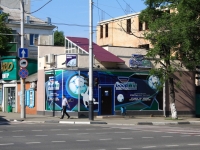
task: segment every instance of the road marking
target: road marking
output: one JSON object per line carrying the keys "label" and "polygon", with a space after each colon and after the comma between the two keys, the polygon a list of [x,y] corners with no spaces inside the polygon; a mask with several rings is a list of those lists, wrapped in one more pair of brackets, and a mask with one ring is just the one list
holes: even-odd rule
{"label": "road marking", "polygon": [[89,141],[91,140],[75,140],[81,142]]}
{"label": "road marking", "polygon": [[145,149],[151,148],[155,148],[157,146],[147,146],[145,147],[141,147]]}
{"label": "road marking", "polygon": [[47,135],[34,135],[37,136],[49,136]]}
{"label": "road marking", "polygon": [[38,144],[42,142],[40,142],[26,142],[26,144]]}
{"label": "road marking", "polygon": [[4,132],[2,131],[0,131],[0,132]]}
{"label": "road marking", "polygon": [[160,131],[152,131],[155,132],[162,132]]}
{"label": "road marking", "polygon": [[169,133],[179,133],[177,132],[166,132]]}
{"label": "road marking", "polygon": [[42,130],[31,130],[35,132],[42,131],[44,130]]}
{"label": "road marking", "polygon": [[21,138],[26,136],[12,136],[17,138],[20,137]]}
{"label": "road marking", "polygon": [[70,130],[80,130],[78,129],[67,129]]}
{"label": "road marking", "polygon": [[13,145],[15,143],[3,143],[5,144],[0,144],[0,146]]}
{"label": "road marking", "polygon": [[59,135],[70,135],[68,134],[56,134]]}
{"label": "road marking", "polygon": [[1,136],[0,138],[2,138]]}
{"label": "road marking", "polygon": [[200,145],[200,144],[187,144],[190,146],[196,146]]}
{"label": "road marking", "polygon": [[126,139],[134,139],[132,138],[120,138],[125,140]]}
{"label": "road marking", "polygon": [[77,133],[79,135],[88,134],[90,133]]}
{"label": "road marking", "polygon": [[180,133],[186,135],[191,135],[198,134],[200,133]]}
{"label": "road marking", "polygon": [[51,131],[58,131],[62,129],[60,129],[51,129]]}
{"label": "road marking", "polygon": [[166,137],[174,137],[172,136],[161,136],[165,138]]}
{"label": "road marking", "polygon": [[65,141],[52,141],[50,142],[56,143],[67,142]]}
{"label": "road marking", "polygon": [[141,137],[144,138],[155,138],[153,137]]}
{"label": "road marking", "polygon": [[200,135],[194,135],[196,136],[200,136]]}
{"label": "road marking", "polygon": [[113,132],[116,133],[126,133],[124,132]]}
{"label": "road marking", "polygon": [[101,140],[113,140],[110,138],[106,139],[98,139]]}
{"label": "road marking", "polygon": [[180,145],[178,145],[164,145],[167,147],[176,147]]}
{"label": "road marking", "polygon": [[13,130],[15,131],[11,131],[14,132],[22,132],[24,130]]}
{"label": "road marking", "polygon": [[121,150],[131,149],[133,148],[118,148],[116,149]]}

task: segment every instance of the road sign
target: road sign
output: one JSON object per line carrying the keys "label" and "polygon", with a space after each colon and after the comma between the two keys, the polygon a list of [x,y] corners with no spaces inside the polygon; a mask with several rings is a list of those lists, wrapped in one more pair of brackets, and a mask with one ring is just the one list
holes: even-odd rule
{"label": "road sign", "polygon": [[22,68],[26,68],[28,64],[28,61],[27,60],[23,58],[24,59],[20,59],[19,62],[19,66]]}
{"label": "road sign", "polygon": [[18,73],[20,77],[24,79],[25,78],[29,75],[27,74],[29,74],[27,69],[23,68],[21,69],[20,69]]}
{"label": "road sign", "polygon": [[19,48],[18,51],[18,57],[23,58],[27,58],[28,56],[28,49],[26,48]]}

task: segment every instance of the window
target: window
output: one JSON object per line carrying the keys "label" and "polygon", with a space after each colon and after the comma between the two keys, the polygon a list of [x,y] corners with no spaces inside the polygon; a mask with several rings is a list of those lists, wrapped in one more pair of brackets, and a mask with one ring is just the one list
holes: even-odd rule
{"label": "window", "polygon": [[139,45],[139,49],[140,48],[144,49],[149,50],[149,44],[142,44],[144,45]]}
{"label": "window", "polygon": [[128,19],[127,22],[127,33],[131,33],[131,19]]}
{"label": "window", "polygon": [[14,37],[13,38],[12,41],[9,42],[19,42],[19,36],[17,35],[17,31],[16,30],[12,30],[12,34],[16,34],[12,36]]}
{"label": "window", "polygon": [[149,29],[148,24],[149,23],[145,22],[145,30],[148,30]]}
{"label": "window", "polygon": [[66,49],[69,49],[69,45],[68,47],[69,44],[69,41],[67,39],[66,41]]}
{"label": "window", "polygon": [[143,29],[143,23],[139,21],[139,31],[142,31]]}
{"label": "window", "polygon": [[108,37],[108,24],[106,24],[105,27],[105,37]]}
{"label": "window", "polygon": [[38,44],[38,40],[39,34],[30,34],[30,45],[33,46],[37,46]]}
{"label": "window", "polygon": [[103,38],[103,25],[100,25],[100,38]]}

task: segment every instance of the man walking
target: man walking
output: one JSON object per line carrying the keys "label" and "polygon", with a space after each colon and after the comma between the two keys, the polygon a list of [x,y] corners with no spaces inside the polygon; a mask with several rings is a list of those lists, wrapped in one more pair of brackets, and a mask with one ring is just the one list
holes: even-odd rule
{"label": "man walking", "polygon": [[64,118],[64,114],[66,114],[68,116],[68,120],[70,117],[69,115],[66,111],[67,106],[66,108],[66,106],[67,104],[70,109],[70,106],[65,95],[63,95],[62,104],[62,115],[60,119],[63,119]]}

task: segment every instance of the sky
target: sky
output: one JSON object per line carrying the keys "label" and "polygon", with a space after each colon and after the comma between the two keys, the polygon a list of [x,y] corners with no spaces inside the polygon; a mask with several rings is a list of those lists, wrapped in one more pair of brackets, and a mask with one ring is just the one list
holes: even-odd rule
{"label": "sky", "polygon": [[[53,25],[57,26],[58,31],[63,31],[65,36],[82,37],[90,38],[89,37],[89,0],[31,0],[31,12],[37,11],[36,12],[32,14],[32,15],[45,21],[47,17],[50,17]],[[139,12],[144,9],[145,9],[144,0],[93,0],[94,5],[93,8],[93,24],[94,28],[93,29],[94,33],[93,37],[95,42],[96,34],[96,25],[97,25],[99,21],[105,20],[121,16],[128,14]]]}

